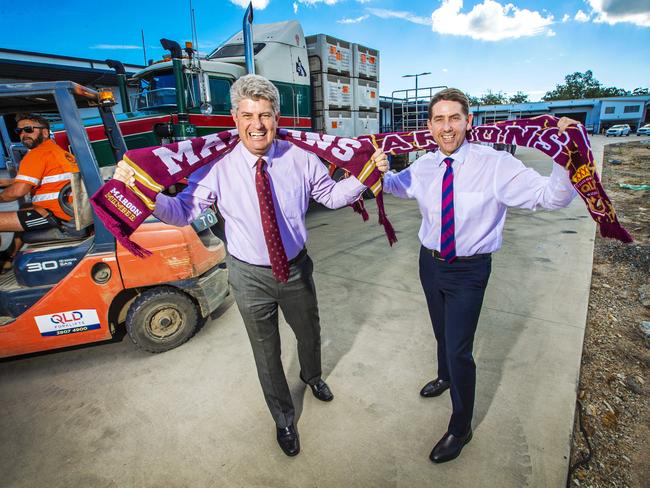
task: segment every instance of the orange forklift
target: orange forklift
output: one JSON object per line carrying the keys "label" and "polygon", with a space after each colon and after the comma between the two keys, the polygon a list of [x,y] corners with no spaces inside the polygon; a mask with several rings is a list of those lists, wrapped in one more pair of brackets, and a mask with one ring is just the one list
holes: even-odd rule
{"label": "orange forklift", "polygon": [[33,112],[59,117],[67,133],[70,147],[63,148],[75,154],[80,171],[61,192],[59,200],[72,218],[71,223],[62,223],[60,228],[23,233],[24,245],[14,257],[12,270],[0,275],[0,358],[110,340],[124,321],[131,340],[141,349],[154,353],[163,352],[183,344],[195,333],[205,319],[221,305],[228,293],[228,285],[224,243],[211,231],[218,220],[211,208],[189,226],[180,228],[167,225],[151,217],[133,234],[133,239],[154,253],[146,259],[134,257],[119,244],[92,212],[87,196],[93,194],[104,181],[79,113],[82,108],[98,111],[116,160],[120,160],[127,148],[111,107],[115,103],[111,97],[71,82],[40,82],[19,84],[0,84],[0,136],[3,140],[5,158],[17,168],[22,152],[9,139],[10,115],[19,112]]}

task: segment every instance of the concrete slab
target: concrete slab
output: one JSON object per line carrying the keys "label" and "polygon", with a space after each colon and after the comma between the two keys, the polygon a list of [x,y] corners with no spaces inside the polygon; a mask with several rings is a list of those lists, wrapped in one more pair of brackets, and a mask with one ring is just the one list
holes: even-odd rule
{"label": "concrete slab", "polygon": [[[581,200],[557,213],[511,211],[503,248],[496,257],[476,340],[478,384],[474,438],[457,461],[438,466],[427,460],[432,446],[445,431],[450,412],[449,396],[424,400],[417,395],[421,386],[435,375],[435,343],[417,275],[419,213],[415,202],[387,198],[387,209],[401,242],[389,250],[370,201],[372,223],[362,223],[350,209],[311,211],[308,220],[322,320],[324,373],[337,398],[330,404],[319,403],[300,383],[295,341],[286,324],[282,324],[284,364],[300,416],[302,451],[298,458],[286,458],[276,445],[272,421],[263,400],[244,327],[231,298],[188,344],[159,356],[140,353],[128,341],[0,362],[0,469],[3,487],[97,487],[416,487],[433,486],[564,487],[589,289],[594,229]],[[517,155],[547,174],[552,163],[522,149]]]}

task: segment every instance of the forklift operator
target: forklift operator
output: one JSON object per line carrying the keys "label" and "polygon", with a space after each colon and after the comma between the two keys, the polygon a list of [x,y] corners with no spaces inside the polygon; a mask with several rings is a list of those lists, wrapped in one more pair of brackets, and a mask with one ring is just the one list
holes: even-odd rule
{"label": "forklift operator", "polygon": [[59,227],[60,220],[68,221],[72,218],[64,212],[59,202],[59,195],[62,188],[70,182],[71,173],[79,172],[74,156],[60,148],[50,137],[50,123],[43,117],[33,114],[18,114],[16,118],[17,126],[15,130],[21,141],[29,150],[20,163],[15,179],[0,178],[0,187],[6,187],[0,194],[0,202],[9,202],[17,200],[31,193],[32,204],[18,210],[9,212],[0,212],[0,231],[28,231]]}

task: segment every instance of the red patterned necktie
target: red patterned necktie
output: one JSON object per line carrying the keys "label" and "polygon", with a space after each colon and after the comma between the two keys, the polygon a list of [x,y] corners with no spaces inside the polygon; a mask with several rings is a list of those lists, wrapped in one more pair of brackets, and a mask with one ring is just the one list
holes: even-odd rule
{"label": "red patterned necktie", "polygon": [[268,174],[265,170],[265,166],[266,162],[260,157],[257,162],[257,168],[255,180],[260,210],[262,226],[270,260],[272,271],[277,281],[287,283],[289,276],[289,265],[286,253],[281,238],[274,207],[270,183]]}
{"label": "red patterned necktie", "polygon": [[441,225],[440,248],[440,256],[446,261],[450,263],[456,259],[455,232],[454,219],[453,184],[453,170],[452,166],[453,158],[445,158],[443,162],[445,163],[447,167],[443,176],[441,206]]}

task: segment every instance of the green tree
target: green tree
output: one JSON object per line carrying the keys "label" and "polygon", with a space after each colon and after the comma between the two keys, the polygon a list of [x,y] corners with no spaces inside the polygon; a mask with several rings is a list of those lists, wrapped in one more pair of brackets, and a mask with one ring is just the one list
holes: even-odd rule
{"label": "green tree", "polygon": [[480,99],[469,94],[466,94],[467,97],[471,106],[480,104]]}
{"label": "green tree", "polygon": [[591,69],[583,73],[579,72],[575,72],[565,76],[565,84],[557,85],[555,89],[546,93],[541,99],[545,101],[607,97],[627,95],[630,93],[624,89],[615,87],[605,87],[595,78]]}
{"label": "green tree", "polygon": [[509,102],[510,103],[527,103],[529,102],[529,98],[528,94],[525,93],[520,91],[517,91],[514,95],[510,97]]}
{"label": "green tree", "polygon": [[643,95],[648,95],[650,94],[650,90],[648,88],[644,88],[638,87],[633,90],[632,95],[636,96]]}
{"label": "green tree", "polygon": [[508,101],[506,95],[500,91],[495,93],[488,89],[488,92],[483,95],[480,99],[480,103],[483,105],[497,105],[506,104]]}

